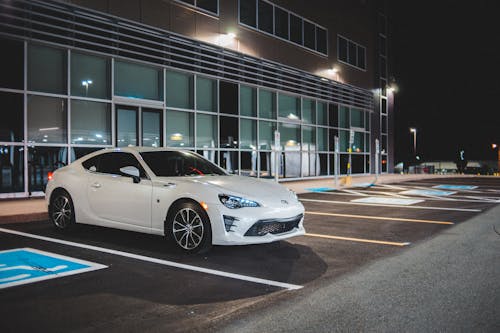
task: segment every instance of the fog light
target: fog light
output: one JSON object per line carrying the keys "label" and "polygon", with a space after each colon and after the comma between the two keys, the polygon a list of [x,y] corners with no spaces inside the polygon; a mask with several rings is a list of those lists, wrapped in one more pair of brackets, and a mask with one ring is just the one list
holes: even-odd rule
{"label": "fog light", "polygon": [[238,218],[230,216],[223,215],[223,218],[226,232],[230,232],[234,231],[230,229],[234,226],[235,228],[236,226],[234,223],[239,220]]}

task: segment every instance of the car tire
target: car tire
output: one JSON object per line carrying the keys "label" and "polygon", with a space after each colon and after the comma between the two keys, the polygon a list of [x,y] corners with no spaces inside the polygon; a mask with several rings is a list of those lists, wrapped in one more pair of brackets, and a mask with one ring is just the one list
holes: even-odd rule
{"label": "car tire", "polygon": [[194,202],[190,201],[180,201],[172,206],[167,217],[165,225],[165,234],[168,240],[184,253],[193,254],[197,253],[199,254],[208,252],[212,246],[212,234],[210,221],[207,213],[201,206]]}
{"label": "car tire", "polygon": [[73,228],[75,224],[75,217],[74,206],[71,197],[67,191],[63,190],[56,190],[51,196],[49,208],[49,218],[53,224],[56,229],[65,231]]}

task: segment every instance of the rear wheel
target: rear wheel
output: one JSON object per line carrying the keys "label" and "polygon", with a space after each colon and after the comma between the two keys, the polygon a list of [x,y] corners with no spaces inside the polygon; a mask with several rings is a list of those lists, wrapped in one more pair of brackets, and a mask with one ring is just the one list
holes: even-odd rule
{"label": "rear wheel", "polygon": [[75,223],[75,219],[74,208],[72,200],[70,195],[66,191],[62,190],[59,190],[51,196],[51,199],[49,209],[49,217],[52,222],[57,229],[62,230],[67,230],[71,228]]}
{"label": "rear wheel", "polygon": [[181,251],[188,253],[203,253],[208,251],[212,247],[211,227],[209,218],[206,212],[196,203],[189,201],[182,201],[174,205],[169,213],[166,223],[166,235]]}

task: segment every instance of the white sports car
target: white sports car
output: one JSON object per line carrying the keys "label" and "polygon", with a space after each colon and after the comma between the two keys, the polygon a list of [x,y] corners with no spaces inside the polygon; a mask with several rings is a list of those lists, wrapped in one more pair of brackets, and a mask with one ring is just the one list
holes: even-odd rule
{"label": "white sports car", "polygon": [[190,253],[207,251],[212,245],[237,245],[273,242],[304,234],[303,220],[304,208],[293,192],[272,181],[230,175],[214,164],[195,153],[188,151],[159,148],[128,147],[101,150],[88,155],[54,172],[46,187],[46,199],[50,218],[57,229],[70,229],[77,222],[146,233],[164,235],[181,249]]}

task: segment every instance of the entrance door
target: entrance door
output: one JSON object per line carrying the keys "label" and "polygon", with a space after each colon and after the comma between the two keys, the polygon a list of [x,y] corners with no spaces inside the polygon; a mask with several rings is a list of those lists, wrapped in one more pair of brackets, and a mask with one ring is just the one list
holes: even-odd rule
{"label": "entrance door", "polygon": [[116,105],[116,147],[125,147],[130,145],[135,146],[139,145],[153,147],[159,147],[163,146],[163,111],[160,109],[156,109],[137,106]]}

